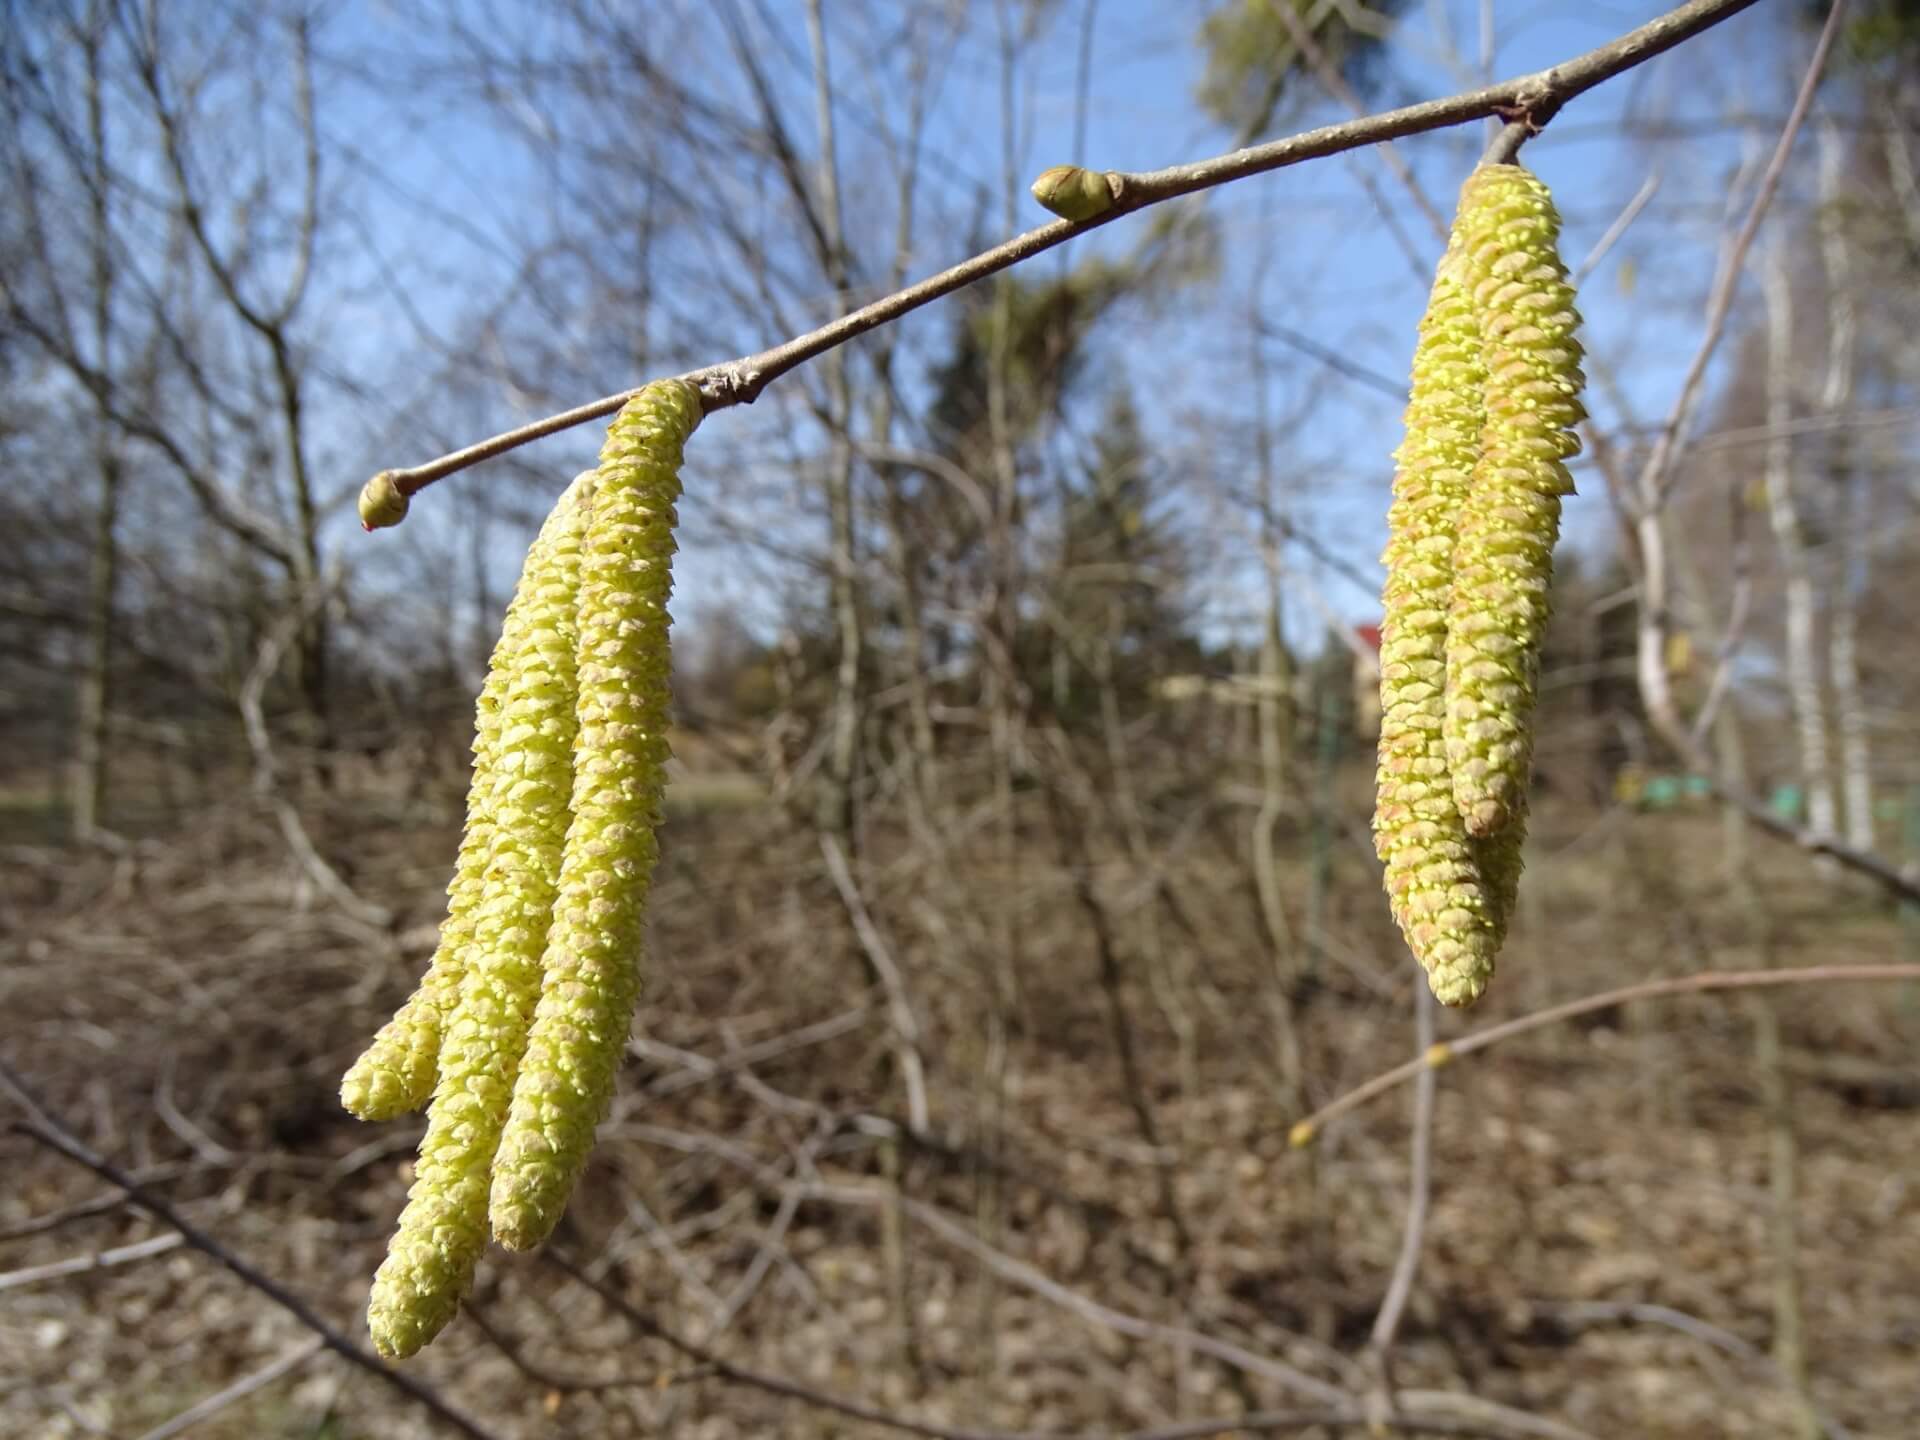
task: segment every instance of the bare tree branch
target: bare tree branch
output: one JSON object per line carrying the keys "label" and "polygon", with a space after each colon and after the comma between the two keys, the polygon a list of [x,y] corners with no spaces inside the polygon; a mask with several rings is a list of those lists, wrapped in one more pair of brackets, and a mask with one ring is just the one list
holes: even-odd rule
{"label": "bare tree branch", "polygon": [[1747,253],[1765,215],[1811,103],[1846,8],[1846,0],[1835,0],[1813,51],[1790,112],[1748,212],[1718,269],[1708,304],[1704,334],[1661,431],[1630,495],[1610,476],[1623,502],[1631,507],[1640,568],[1640,618],[1637,641],[1637,676],[1643,702],[1655,728],[1689,766],[1708,777],[1718,797],[1740,810],[1759,830],[1870,878],[1886,891],[1905,900],[1920,902],[1920,865],[1899,866],[1875,853],[1862,850],[1821,829],[1794,823],[1719,769],[1706,745],[1681,715],[1667,668],[1667,646],[1672,608],[1664,515],[1681,436],[1690,417],[1708,364],[1724,331]]}
{"label": "bare tree branch", "polygon": [[[1663,1304],[1624,1302],[1535,1302],[1545,1312],[1572,1323],[1615,1322],[1625,1324],[1641,1323],[1661,1325],[1699,1340],[1738,1359],[1765,1375],[1770,1382],[1791,1391],[1791,1383],[1768,1355],[1729,1330]],[[1831,1440],[1852,1440],[1851,1432],[1824,1411],[1816,1411],[1816,1419]]]}
{"label": "bare tree branch", "polygon": [[269,1363],[196,1403],[141,1435],[137,1440],[170,1440],[249,1396],[303,1365],[325,1347],[324,1338],[316,1335],[289,1349]]}
{"label": "bare tree branch", "polygon": [[[1285,1431],[1319,1425],[1350,1426],[1363,1424],[1365,1418],[1356,1403],[1338,1403],[1339,1392],[1328,1387],[1337,1402],[1316,1408],[1263,1411],[1233,1417],[1193,1420],[1129,1432],[1014,1432],[945,1425],[911,1418],[829,1393],[782,1376],[737,1365],[661,1324],[610,1286],[589,1276],[576,1262],[550,1250],[542,1258],[588,1290],[638,1330],[699,1364],[720,1379],[821,1410],[928,1440],[1198,1440],[1237,1433]],[[1543,1422],[1539,1429],[1524,1424],[1533,1418],[1500,1406],[1488,1406],[1477,1420],[1466,1416],[1396,1416],[1387,1422],[1389,1430],[1404,1434],[1469,1435],[1507,1437],[1532,1434],[1582,1440],[1581,1432]],[[1444,1398],[1472,1402],[1473,1397],[1428,1397],[1440,1408]]]}
{"label": "bare tree branch", "polygon": [[44,1281],[126,1264],[170,1251],[184,1242],[178,1233],[167,1233],[127,1245],[0,1274],[0,1291],[27,1286]]}
{"label": "bare tree branch", "polygon": [[1586,997],[1506,1021],[1456,1040],[1434,1045],[1424,1055],[1387,1070],[1318,1109],[1292,1127],[1291,1142],[1296,1148],[1311,1144],[1329,1121],[1372,1101],[1420,1073],[1515,1036],[1570,1019],[1641,1000],[1674,996],[1824,984],[1920,980],[1920,963],[1873,965],[1836,965],[1753,971],[1712,971],[1646,982]]}
{"label": "bare tree branch", "polygon": [[838,840],[830,833],[821,833],[820,846],[829,874],[846,908],[855,933],[885,993],[907,1105],[907,1124],[910,1135],[923,1136],[929,1128],[929,1109],[919,1024],[903,977],[883,937],[873,921],[850,870]]}
{"label": "bare tree branch", "polygon": [[[1424,1249],[1426,1223],[1431,1196],[1431,1159],[1436,1082],[1432,1066],[1423,1065],[1416,1077],[1410,1144],[1409,1194],[1400,1250],[1368,1341],[1368,1357],[1376,1370],[1376,1389],[1373,1395],[1372,1419],[1377,1422],[1391,1415],[1392,1352]],[[1433,1049],[1435,1029],[1435,1003],[1429,986],[1416,982],[1413,987],[1416,1017],[1416,1050],[1423,1057]]]}
{"label": "bare tree branch", "polygon": [[89,1148],[37,1100],[18,1074],[4,1060],[0,1060],[0,1086],[29,1117],[10,1128],[119,1187],[128,1202],[176,1229],[186,1244],[209,1256],[320,1337],[326,1348],[405,1393],[445,1424],[471,1440],[496,1440],[492,1433],[458,1411],[429,1386],[391,1366],[353,1342],[316,1313],[311,1306],[186,1219],[174,1206],[146,1191],[133,1177]]}
{"label": "bare tree branch", "polygon": [[1788,117],[1746,217],[1722,261],[1710,292],[1703,336],[1637,484],[1642,506],[1655,506],[1664,492],[1682,433],[1692,414],[1705,373],[1728,319],[1749,248],[1767,212],[1809,108],[1847,2],[1834,0]]}
{"label": "bare tree branch", "polygon": [[[780,345],[737,360],[696,370],[679,377],[701,388],[707,412],[753,402],[770,382],[808,361],[953,292],[1127,215],[1175,198],[1333,154],[1493,116],[1523,115],[1534,128],[1543,125],[1568,101],[1607,80],[1649,60],[1753,5],[1758,0],[1691,0],[1662,17],[1563,64],[1444,99],[1404,107],[1192,163],[1146,172],[1112,172],[1120,193],[1112,209],[1085,222],[1055,221],[1019,236]],[[625,390],[494,436],[421,465],[381,472],[409,497],[435,481],[543,437],[614,413],[639,391]]]}

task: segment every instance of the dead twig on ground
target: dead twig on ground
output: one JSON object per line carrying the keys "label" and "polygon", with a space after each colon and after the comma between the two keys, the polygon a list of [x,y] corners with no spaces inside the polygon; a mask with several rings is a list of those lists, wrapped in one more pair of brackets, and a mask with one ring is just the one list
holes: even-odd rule
{"label": "dead twig on ground", "polygon": [[1582,998],[1494,1025],[1456,1040],[1433,1045],[1422,1056],[1389,1069],[1314,1111],[1291,1128],[1291,1143],[1297,1148],[1313,1143],[1327,1123],[1375,1099],[1420,1074],[1507,1039],[1577,1017],[1645,999],[1818,984],[1920,980],[1920,964],[1887,964],[1883,965],[1837,965],[1754,971],[1712,971],[1643,983]]}
{"label": "dead twig on ground", "polygon": [[176,1208],[146,1191],[134,1178],[90,1149],[40,1103],[11,1066],[0,1060],[0,1087],[29,1117],[10,1128],[120,1188],[129,1204],[173,1227],[185,1243],[210,1257],[318,1336],[325,1347],[409,1396],[442,1422],[472,1440],[496,1440],[492,1433],[455,1409],[431,1387],[389,1365],[349,1339],[279,1283],[186,1220]]}

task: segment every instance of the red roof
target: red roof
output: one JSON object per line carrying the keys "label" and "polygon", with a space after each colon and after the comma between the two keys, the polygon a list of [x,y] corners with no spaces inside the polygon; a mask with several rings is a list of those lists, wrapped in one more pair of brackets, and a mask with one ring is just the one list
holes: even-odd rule
{"label": "red roof", "polygon": [[1355,633],[1377,653],[1381,647],[1381,627],[1377,625],[1360,625],[1355,627]]}

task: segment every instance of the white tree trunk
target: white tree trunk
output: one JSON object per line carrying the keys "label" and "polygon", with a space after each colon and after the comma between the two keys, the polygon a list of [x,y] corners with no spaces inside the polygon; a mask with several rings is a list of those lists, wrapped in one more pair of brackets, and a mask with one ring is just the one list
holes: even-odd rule
{"label": "white tree trunk", "polygon": [[[1868,589],[1869,563],[1865,494],[1860,471],[1848,449],[1844,431],[1836,431],[1834,477],[1837,488],[1838,581],[1831,602],[1830,675],[1835,701],[1847,841],[1857,849],[1872,850],[1875,842],[1870,746],[1858,665],[1857,614]],[[1848,238],[1840,215],[1843,148],[1830,119],[1820,130],[1820,236],[1828,299],[1829,356],[1821,404],[1830,415],[1850,408],[1854,398],[1854,354],[1858,327]]]}
{"label": "white tree trunk", "polygon": [[1778,242],[1769,245],[1763,275],[1767,320],[1766,422],[1772,433],[1766,450],[1765,481],[1771,527],[1778,545],[1785,582],[1786,626],[1786,677],[1799,744],[1802,781],[1806,791],[1809,824],[1816,834],[1831,835],[1835,830],[1836,808],[1815,643],[1815,593],[1809,557],[1793,488],[1792,440],[1785,428],[1792,417],[1793,303],[1786,254]]}

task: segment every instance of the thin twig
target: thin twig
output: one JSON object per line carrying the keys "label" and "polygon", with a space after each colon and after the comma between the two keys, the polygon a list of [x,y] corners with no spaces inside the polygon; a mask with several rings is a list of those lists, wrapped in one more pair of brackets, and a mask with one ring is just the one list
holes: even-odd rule
{"label": "thin twig", "polygon": [[[92,1217],[117,1209],[125,1204],[124,1192],[114,1189],[62,1208],[30,1218],[0,1229],[0,1241],[9,1241],[60,1228],[75,1221]],[[153,1166],[134,1173],[133,1178],[143,1185],[169,1180],[200,1167],[178,1162]]]}
{"label": "thin twig", "polygon": [[[1754,1367],[1772,1382],[1791,1392],[1791,1383],[1770,1356],[1735,1333],[1670,1306],[1650,1303],[1616,1302],[1537,1302],[1538,1308],[1572,1323],[1607,1321],[1662,1325],[1697,1339]],[[1831,1440],[1852,1440],[1851,1433],[1840,1422],[1816,1407],[1815,1417]]]}
{"label": "thin twig", "polygon": [[1535,1437],[1539,1440],[1595,1440],[1590,1434],[1565,1423],[1524,1412],[1472,1394],[1446,1390],[1402,1390],[1394,1398],[1403,1409],[1420,1417],[1415,1420],[1397,1418],[1389,1423],[1414,1428],[1438,1427],[1450,1421],[1463,1430],[1491,1435]]}
{"label": "thin twig", "polygon": [[187,1244],[209,1256],[316,1334],[327,1348],[409,1396],[450,1427],[473,1440],[496,1440],[491,1433],[458,1411],[424,1383],[393,1368],[346,1337],[311,1309],[304,1301],[185,1219],[172,1205],[148,1193],[131,1176],[90,1149],[37,1100],[20,1076],[0,1059],[0,1086],[30,1117],[11,1128],[120,1188],[130,1203],[176,1229]]}
{"label": "thin twig", "polygon": [[1764,443],[1783,435],[1799,435],[1838,430],[1872,430],[1920,425],[1920,408],[1903,407],[1873,411],[1841,411],[1796,417],[1778,425],[1766,424],[1738,427],[1706,433],[1692,441],[1689,448],[1695,456],[1718,449]]}
{"label": "thin twig", "polygon": [[1593,272],[1637,218],[1659,189],[1661,183],[1659,175],[1649,174],[1639,189],[1573,272],[1572,283],[1577,289]]}
{"label": "thin twig", "polygon": [[1302,332],[1257,315],[1252,320],[1255,331],[1263,338],[1275,339],[1301,352],[1345,378],[1368,387],[1397,401],[1405,401],[1408,390],[1406,382],[1386,375],[1351,359],[1336,348],[1321,344]]}
{"label": "thin twig", "polygon": [[1846,8],[1845,0],[1835,0],[1804,73],[1792,108],[1745,219],[1719,267],[1708,302],[1705,333],[1665,423],[1631,496],[1621,495],[1635,506],[1634,531],[1639,553],[1641,598],[1637,645],[1637,673],[1642,702],[1655,729],[1691,768],[1708,777],[1716,795],[1742,812],[1761,831],[1816,855],[1827,856],[1904,900],[1920,902],[1920,865],[1900,866],[1871,851],[1856,848],[1832,834],[1794,823],[1719,769],[1709,751],[1680,714],[1667,670],[1667,645],[1671,615],[1669,562],[1663,520],[1679,439],[1689,419],[1706,370],[1726,324],[1748,249],[1768,206],[1809,108]]}
{"label": "thin twig", "polygon": [[1663,497],[1683,429],[1692,415],[1705,374],[1726,325],[1751,244],[1767,212],[1811,103],[1847,2],[1834,0],[1788,117],[1744,221],[1723,258],[1710,291],[1703,337],[1637,484],[1640,504],[1653,508]]}
{"label": "thin twig", "polygon": [[323,1337],[314,1335],[288,1350],[266,1365],[208,1396],[141,1435],[137,1440],[170,1440],[203,1421],[239,1402],[304,1364],[326,1347]]}
{"label": "thin twig", "polygon": [[842,900],[856,934],[886,995],[907,1104],[908,1128],[915,1135],[926,1133],[930,1122],[919,1026],[903,977],[860,894],[838,840],[831,833],[821,833],[820,846],[829,873]]}
{"label": "thin twig", "polygon": [[[1296,1394],[1323,1403],[1342,1403],[1349,1398],[1340,1388],[1290,1365],[1235,1344],[1185,1327],[1158,1322],[1117,1310],[1063,1285],[1035,1267],[992,1246],[937,1207],[917,1200],[904,1201],[905,1213],[918,1224],[951,1245],[966,1252],[998,1276],[1099,1327],[1137,1339],[1152,1340],[1209,1357],[1245,1373],[1265,1378]],[[888,1197],[864,1187],[815,1187],[818,1195],[848,1203],[879,1204]]]}
{"label": "thin twig", "polygon": [[647,1059],[669,1058],[684,1068],[659,1078],[646,1087],[647,1095],[661,1097],[729,1075],[748,1066],[756,1066],[789,1053],[829,1041],[859,1029],[870,1015],[870,1007],[863,1004],[828,1018],[733,1051],[718,1060],[694,1052],[676,1049],[641,1037],[630,1042],[629,1049]]}
{"label": "thin twig", "polygon": [[[678,376],[701,389],[706,412],[754,402],[769,383],[802,364],[951,293],[1127,215],[1174,198],[1361,147],[1491,117],[1523,117],[1531,129],[1544,125],[1568,101],[1754,5],[1758,0],[1690,0],[1664,16],[1560,65],[1450,97],[1408,106],[1191,163],[1148,172],[1112,172],[1120,192],[1112,209],[1085,222],[1055,221],[1014,238],[793,339],[753,355]],[[436,481],[533,441],[614,413],[638,392],[637,386],[538,420],[416,466],[381,472],[406,496]]]}
{"label": "thin twig", "polygon": [[528,1359],[521,1344],[496,1326],[482,1309],[470,1303],[463,1308],[463,1316],[516,1370],[544,1389],[562,1394],[592,1394],[624,1389],[661,1389],[714,1373],[708,1367],[686,1372],[662,1372],[598,1379],[555,1371]]}
{"label": "thin twig", "polygon": [[[541,1257],[590,1291],[642,1334],[660,1341],[723,1380],[818,1409],[928,1440],[1204,1440],[1213,1436],[1261,1431],[1272,1432],[1319,1425],[1350,1426],[1364,1423],[1360,1408],[1333,1390],[1333,1402],[1320,1408],[1265,1411],[1230,1417],[1190,1420],[1129,1432],[1014,1432],[945,1425],[896,1414],[825,1392],[786,1377],[737,1365],[666,1327],[610,1286],[588,1276],[575,1262],[551,1250]],[[1537,1428],[1527,1423],[1534,1418],[1494,1405],[1481,1412],[1481,1418],[1397,1414],[1388,1425],[1404,1434],[1476,1435],[1504,1437],[1531,1434],[1581,1437],[1578,1432],[1555,1427]]]}
{"label": "thin twig", "polygon": [[[1269,0],[1269,10],[1286,28],[1295,46],[1306,59],[1324,88],[1358,117],[1364,117],[1367,108],[1358,94],[1347,82],[1314,37],[1312,30],[1292,5],[1278,0]],[[1449,226],[1400,152],[1389,141],[1380,145],[1380,158],[1407,191],[1409,198],[1425,219],[1442,246],[1448,243]]]}
{"label": "thin twig", "polygon": [[1638,984],[1582,998],[1503,1022],[1456,1040],[1432,1046],[1422,1056],[1389,1069],[1316,1110],[1292,1128],[1292,1143],[1297,1147],[1312,1143],[1328,1122],[1375,1099],[1421,1073],[1509,1038],[1567,1020],[1640,1000],[1673,996],[1833,983],[1920,980],[1920,963],[1835,965],[1755,971],[1710,971]]}
{"label": "thin twig", "polygon": [[1748,540],[1745,495],[1730,487],[1728,499],[1730,547],[1731,597],[1727,622],[1715,648],[1715,665],[1704,696],[1691,727],[1691,738],[1704,749],[1723,700],[1730,691],[1735,659],[1740,652],[1751,613],[1754,588],[1752,579],[1751,546]]}
{"label": "thin twig", "polygon": [[1014,1440],[1003,1432],[990,1432],[943,1426],[891,1414],[868,1405],[829,1394],[789,1378],[737,1365],[664,1325],[634,1305],[612,1287],[588,1276],[575,1262],[550,1249],[541,1258],[598,1296],[605,1304],[643,1334],[657,1340],[725,1380],[815,1408],[933,1440]]}
{"label": "thin twig", "polygon": [[[1368,1339],[1368,1359],[1374,1371],[1376,1389],[1369,1399],[1371,1419],[1377,1423],[1389,1417],[1392,1386],[1392,1349],[1410,1296],[1424,1246],[1431,1191],[1431,1160],[1436,1081],[1433,1066],[1423,1065],[1416,1077],[1410,1145],[1409,1195],[1400,1248],[1386,1293]],[[1411,987],[1415,995],[1416,1053],[1424,1059],[1434,1045],[1436,1003],[1427,984],[1417,982]]]}
{"label": "thin twig", "polygon": [[78,1256],[0,1274],[0,1291],[26,1286],[44,1281],[126,1264],[170,1251],[184,1242],[178,1233],[167,1233],[144,1240],[86,1255]]}
{"label": "thin twig", "polygon": [[336,903],[348,918],[366,930],[370,939],[381,940],[394,918],[386,908],[364,899],[319,852],[293,804],[287,798],[279,783],[279,764],[264,715],[263,696],[286,651],[298,635],[331,600],[342,582],[343,573],[337,564],[306,586],[296,602],[261,641],[254,663],[237,699],[244,727],[255,761],[254,790],[274,811],[289,850],[312,883]]}

